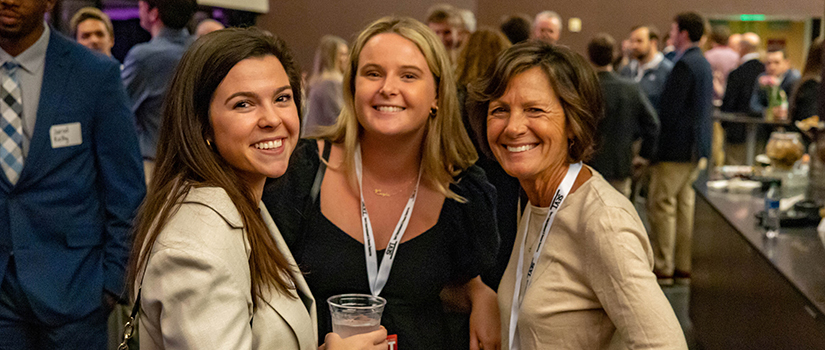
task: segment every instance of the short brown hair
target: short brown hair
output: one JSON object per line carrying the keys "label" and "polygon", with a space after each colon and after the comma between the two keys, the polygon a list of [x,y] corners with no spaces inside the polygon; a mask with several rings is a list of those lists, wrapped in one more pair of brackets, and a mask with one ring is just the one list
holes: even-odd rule
{"label": "short brown hair", "polygon": [[77,35],[77,29],[79,24],[89,19],[96,20],[102,22],[106,28],[111,38],[114,38],[114,32],[112,23],[108,15],[107,15],[99,9],[94,7],[84,7],[77,11],[70,20],[70,24],[72,37],[76,39]]}
{"label": "short brown hair", "polygon": [[438,4],[431,7],[428,11],[426,23],[448,23],[451,27],[461,29],[465,27],[464,22],[456,8],[448,4]]}
{"label": "short brown hair", "polygon": [[710,40],[720,45],[728,45],[728,41],[730,36],[730,29],[726,26],[720,25],[713,26],[709,36]]}
{"label": "short brown hair", "polygon": [[589,43],[587,47],[588,59],[594,64],[599,67],[603,67],[612,63],[616,45],[616,41],[609,34],[603,33],[598,33]]}
{"label": "short brown hair", "polygon": [[493,73],[477,86],[473,86],[469,92],[468,106],[469,112],[479,117],[481,113],[486,117],[490,101],[500,98],[504,94],[511,79],[521,73],[535,67],[540,68],[549,80],[551,89],[557,94],[565,115],[568,130],[573,136],[572,143],[568,148],[568,161],[572,163],[588,160],[593,155],[596,128],[603,115],[602,93],[596,73],[582,56],[566,47],[553,45],[536,40],[532,40],[514,45],[499,56]]}

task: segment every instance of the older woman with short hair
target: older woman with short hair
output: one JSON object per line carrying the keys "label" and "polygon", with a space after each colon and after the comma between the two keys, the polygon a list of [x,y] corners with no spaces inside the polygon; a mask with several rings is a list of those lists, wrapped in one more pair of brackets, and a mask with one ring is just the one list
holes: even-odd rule
{"label": "older woman with short hair", "polygon": [[538,42],[528,42],[513,46],[499,57],[494,73],[471,93],[473,112],[486,114],[486,134],[491,150],[507,173],[518,178],[530,201],[521,219],[513,253],[498,290],[504,349],[606,349],[618,346],[625,348],[686,349],[686,344],[678,322],[653,273],[652,250],[644,228],[633,206],[593,169],[581,163],[593,154],[596,124],[603,113],[602,99],[597,77],[584,58],[566,48]]}

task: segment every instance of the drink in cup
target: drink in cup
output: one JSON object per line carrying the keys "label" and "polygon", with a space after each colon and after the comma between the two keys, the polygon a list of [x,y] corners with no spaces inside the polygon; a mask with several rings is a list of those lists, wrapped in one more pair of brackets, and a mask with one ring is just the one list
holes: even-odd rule
{"label": "drink in cup", "polygon": [[330,297],[327,300],[330,308],[333,332],[344,338],[354,335],[371,332],[380,329],[381,316],[387,301],[383,298],[366,294],[343,294]]}

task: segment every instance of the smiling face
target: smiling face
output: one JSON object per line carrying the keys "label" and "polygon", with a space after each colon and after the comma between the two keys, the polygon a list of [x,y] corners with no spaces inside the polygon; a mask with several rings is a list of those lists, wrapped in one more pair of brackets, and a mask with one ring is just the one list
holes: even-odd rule
{"label": "smiling face", "polygon": [[213,96],[210,106],[210,120],[214,134],[214,145],[219,153],[252,188],[262,188],[267,177],[280,177],[286,170],[290,156],[297,142],[299,131],[299,118],[288,77],[280,61],[274,56],[268,56],[248,58],[237,63],[220,83]]}
{"label": "smiling face", "polygon": [[545,73],[538,67],[534,67],[512,77],[503,95],[489,103],[487,121],[487,138],[492,151],[506,172],[522,181],[527,181],[548,177],[564,169],[567,164],[568,154],[567,149],[569,136],[566,127],[566,119],[562,106]]}
{"label": "smiling face", "polygon": [[365,133],[372,133],[387,136],[422,136],[431,108],[437,108],[436,89],[435,81],[424,56],[414,43],[398,34],[384,32],[369,39],[360,53],[355,81],[354,101],[356,115]]}
{"label": "smiling face", "polygon": [[82,45],[92,50],[111,56],[111,50],[114,44],[114,38],[110,35],[108,30],[103,22],[95,19],[86,19],[78,24],[76,34],[76,40]]}

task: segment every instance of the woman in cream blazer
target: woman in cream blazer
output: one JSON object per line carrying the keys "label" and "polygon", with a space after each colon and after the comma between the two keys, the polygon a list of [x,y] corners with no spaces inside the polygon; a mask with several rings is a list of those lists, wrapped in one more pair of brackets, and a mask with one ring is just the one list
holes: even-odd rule
{"label": "woman in cream blazer", "polygon": [[[165,102],[164,120],[159,139],[157,165],[138,219],[135,242],[142,243],[133,253],[129,268],[131,288],[140,307],[140,336],[142,349],[264,349],[314,350],[317,346],[316,304],[277,228],[261,201],[265,179],[283,175],[298,139],[301,76],[283,40],[254,28],[221,30],[201,37],[182,57]],[[386,330],[382,330],[343,339],[331,333],[326,339],[325,349],[387,349]]]}
{"label": "woman in cream blazer", "polygon": [[[156,240],[144,274],[141,295],[140,337],[142,350],[167,349],[173,344],[180,344],[174,348],[205,349],[269,349],[274,348],[312,350],[316,349],[316,304],[297,268],[290,272],[295,285],[291,298],[276,291],[266,291],[257,308],[253,308],[252,296],[247,288],[237,288],[251,285],[249,269],[250,244],[245,234],[242,218],[226,191],[218,187],[191,188]],[[260,209],[267,227],[272,233],[279,252],[285,256],[291,266],[296,266],[278,230],[262,203]]]}

